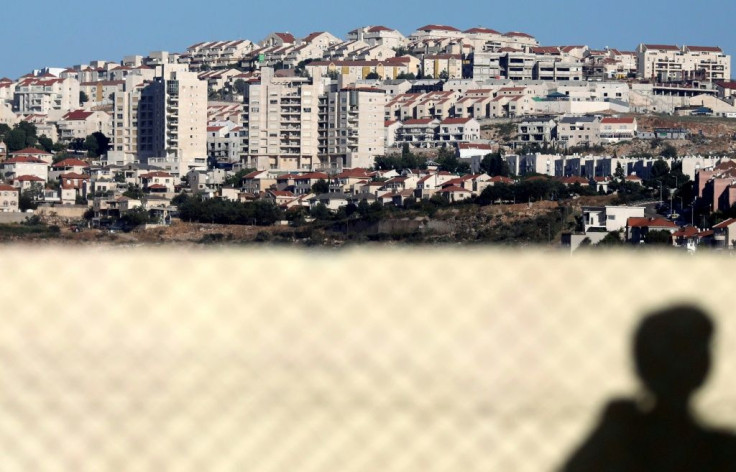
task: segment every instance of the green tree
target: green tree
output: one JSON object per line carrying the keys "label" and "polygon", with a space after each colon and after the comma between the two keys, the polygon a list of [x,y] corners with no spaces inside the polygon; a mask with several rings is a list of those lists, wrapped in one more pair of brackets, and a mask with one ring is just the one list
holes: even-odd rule
{"label": "green tree", "polygon": [[653,231],[648,231],[644,239],[646,244],[657,245],[671,245],[671,233],[666,230],[655,230]]}
{"label": "green tree", "polygon": [[377,80],[381,78],[379,74],[374,71],[375,72],[371,72],[365,76],[365,79],[370,80]]}
{"label": "green tree", "polygon": [[34,210],[38,207],[37,200],[42,191],[37,187],[33,187],[33,188],[22,191],[19,197],[19,207],[20,211]]}
{"label": "green tree", "polygon": [[611,246],[620,246],[624,244],[624,243],[620,236],[620,233],[616,231],[610,231],[596,246],[606,247]]}
{"label": "green tree", "polygon": [[318,195],[330,192],[329,191],[329,183],[323,179],[319,179],[318,181],[313,184],[311,189],[312,193]]}
{"label": "green tree", "polygon": [[623,168],[620,162],[617,162],[616,168],[614,172],[614,178],[620,183],[624,181],[626,176]]}
{"label": "green tree", "polygon": [[11,131],[11,129],[8,125],[4,123],[0,123],[0,140],[4,140],[5,136]]}
{"label": "green tree", "polygon": [[444,80],[448,80],[449,78],[449,74],[447,70],[443,70],[439,75],[438,78]]}
{"label": "green tree", "polygon": [[15,128],[7,133],[4,139],[7,149],[10,153],[24,149],[26,146],[26,137],[25,132],[19,129]]}
{"label": "green tree", "polygon": [[110,139],[101,132],[95,132],[91,135],[97,143],[97,155],[100,156],[107,153],[110,149]]}
{"label": "green tree", "polygon": [[87,156],[92,157],[97,157],[98,155],[99,149],[97,140],[91,135],[88,135],[85,140],[83,146],[87,152]]}
{"label": "green tree", "polygon": [[128,188],[123,194],[123,196],[133,199],[138,200],[142,199],[146,195],[143,191],[139,186],[132,184],[128,184]]}
{"label": "green tree", "polygon": [[244,177],[257,169],[245,168],[240,170],[234,174],[226,177],[224,183],[226,186],[230,186],[238,188],[242,186],[242,182]]}
{"label": "green tree", "polygon": [[417,78],[416,77],[414,73],[407,73],[403,72],[399,74],[398,74],[396,78],[400,80],[414,80]]}
{"label": "green tree", "polygon": [[133,228],[152,222],[149,212],[142,207],[137,207],[128,211],[120,217],[120,222],[127,228]]}
{"label": "green tree", "polygon": [[80,104],[83,104],[89,101],[89,97],[84,91],[80,91],[79,94],[79,100]]}
{"label": "green tree", "polygon": [[233,85],[236,92],[241,95],[244,95],[247,89],[248,85],[243,79],[236,79]]}
{"label": "green tree", "polygon": [[446,148],[440,148],[437,158],[437,162],[442,170],[453,173],[469,173],[470,169],[469,164],[460,162],[454,150]]}
{"label": "green tree", "polygon": [[491,153],[486,155],[481,162],[480,166],[481,170],[491,176],[500,176],[509,177],[511,174],[511,168],[501,154],[498,152],[496,153]]}
{"label": "green tree", "polygon": [[666,161],[660,158],[653,163],[650,174],[652,180],[661,180],[665,178],[669,174],[670,170],[669,166]]}
{"label": "green tree", "polygon": [[666,144],[660,154],[662,157],[667,158],[677,158],[678,154],[677,149],[673,146],[670,144]]}
{"label": "green tree", "polygon": [[38,138],[38,142],[42,149],[46,151],[47,152],[52,152],[54,149],[54,144],[52,140],[45,135],[43,135]]}
{"label": "green tree", "polygon": [[310,211],[310,215],[317,220],[328,220],[331,216],[331,212],[323,203],[319,203],[313,207]]}

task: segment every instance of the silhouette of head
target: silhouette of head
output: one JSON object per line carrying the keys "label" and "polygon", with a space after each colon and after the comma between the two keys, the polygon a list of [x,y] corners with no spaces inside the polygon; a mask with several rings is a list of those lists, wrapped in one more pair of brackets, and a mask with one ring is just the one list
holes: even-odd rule
{"label": "silhouette of head", "polygon": [[714,329],[713,324],[706,313],[696,307],[688,305],[678,305],[659,311],[653,312],[643,319],[635,335],[634,350],[637,372],[644,383],[656,399],[657,403],[686,403],[693,392],[705,382],[710,366],[710,343]]}

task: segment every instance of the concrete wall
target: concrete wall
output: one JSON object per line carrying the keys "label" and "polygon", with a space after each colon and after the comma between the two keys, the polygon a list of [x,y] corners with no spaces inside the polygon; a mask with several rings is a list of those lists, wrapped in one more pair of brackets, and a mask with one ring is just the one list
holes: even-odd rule
{"label": "concrete wall", "polygon": [[0,213],[0,224],[19,223],[23,222],[29,217],[33,216],[33,213],[8,212],[6,213]]}
{"label": "concrete wall", "polygon": [[82,218],[89,207],[82,205],[59,205],[52,207],[39,207],[34,213],[43,216],[49,216],[54,212],[58,217],[75,218]]}

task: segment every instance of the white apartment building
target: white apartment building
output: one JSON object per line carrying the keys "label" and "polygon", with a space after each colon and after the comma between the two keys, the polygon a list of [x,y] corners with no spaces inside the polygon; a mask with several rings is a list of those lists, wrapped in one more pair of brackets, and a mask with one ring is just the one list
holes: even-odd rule
{"label": "white apartment building", "polygon": [[36,77],[27,77],[22,79],[16,84],[14,100],[14,111],[23,114],[31,113],[46,114],[53,110],[71,110],[79,108],[79,82],[72,78],[58,78],[49,74]]}
{"label": "white apartment building", "polygon": [[242,139],[244,166],[262,170],[273,169],[293,171],[325,168],[338,169],[345,167],[369,167],[373,165],[373,158],[385,152],[384,119],[386,96],[384,90],[367,87],[344,86],[343,79],[337,87],[317,74],[313,79],[294,77],[274,77],[272,68],[263,68],[260,83],[250,83],[245,96]]}
{"label": "white apartment building", "polygon": [[637,122],[635,118],[631,117],[604,117],[600,123],[600,140],[607,143],[614,143],[625,140],[630,140],[636,138],[637,126]]}
{"label": "white apartment building", "polygon": [[153,116],[148,116],[148,111],[140,118],[138,111],[140,103],[142,91],[146,84],[141,76],[130,76],[126,78],[122,91],[115,92],[113,99],[114,106],[112,120],[111,151],[129,155],[136,155],[138,152],[138,128],[139,120],[144,121],[150,120],[152,125]]}
{"label": "white apartment building", "polygon": [[558,141],[561,145],[567,147],[586,146],[592,146],[600,143],[600,119],[594,116],[565,116],[559,120],[557,130]]}
{"label": "white apartment building", "polygon": [[208,157],[215,159],[219,162],[225,162],[234,163],[239,162],[242,148],[241,143],[242,141],[241,132],[245,129],[230,121],[223,122],[209,122],[207,129],[207,150]]}
{"label": "white apartment building", "polygon": [[242,60],[246,55],[254,49],[253,43],[248,40],[231,40],[229,41],[215,41],[201,42],[193,45],[187,48],[187,56],[191,70],[199,70],[205,67],[209,68],[226,66],[235,64]]}
{"label": "white apartment building", "polygon": [[407,38],[397,30],[379,25],[377,26],[367,26],[356,29],[348,33],[348,41],[362,41],[368,45],[374,47],[379,45],[386,46],[393,49],[405,46],[408,42]]}
{"label": "white apartment building", "polygon": [[177,159],[181,167],[186,168],[188,163],[206,157],[207,151],[207,83],[198,79],[196,73],[183,71],[179,68],[161,66],[161,74],[142,89],[138,111],[138,148],[139,156],[145,163],[148,158],[161,157]]}
{"label": "white apartment building", "polygon": [[639,76],[646,79],[651,79],[661,82],[696,80],[714,81],[729,80],[731,75],[731,56],[724,53],[720,47],[685,46],[681,47],[673,45],[640,44],[637,48],[637,66]]}
{"label": "white apartment building", "polygon": [[64,115],[57,123],[57,127],[59,131],[59,140],[69,142],[75,139],[83,139],[97,131],[108,137],[112,136],[112,119],[111,115],[103,111],[97,111],[75,110]]}
{"label": "white apartment building", "polygon": [[12,104],[14,100],[15,92],[15,83],[13,80],[6,78],[0,78],[0,105],[7,104],[13,105]]}
{"label": "white apartment building", "polygon": [[318,158],[320,143],[326,146],[326,135],[320,141],[320,97],[326,92],[325,84],[318,71],[314,79],[295,77],[275,77],[273,69],[264,67],[261,71],[261,82],[250,83],[245,92],[243,117],[244,131],[242,149],[245,166],[262,170],[274,169],[287,170],[309,170],[320,166]]}
{"label": "white apartment building", "polygon": [[[380,89],[367,87],[347,87],[335,92],[329,92],[327,99],[327,160],[330,168],[372,168],[375,156],[385,154],[384,116],[387,97],[384,91]],[[326,158],[322,157],[323,165]]]}

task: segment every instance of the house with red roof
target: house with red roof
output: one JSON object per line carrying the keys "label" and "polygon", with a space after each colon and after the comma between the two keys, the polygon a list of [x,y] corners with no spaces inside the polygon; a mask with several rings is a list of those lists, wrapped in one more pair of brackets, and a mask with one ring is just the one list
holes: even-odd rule
{"label": "house with red roof", "polygon": [[433,118],[426,118],[422,119],[409,119],[404,121],[398,131],[397,144],[408,143],[416,147],[431,147],[435,146],[440,125],[440,120]]}
{"label": "house with red roof", "polygon": [[47,114],[52,110],[71,110],[79,107],[79,81],[72,78],[61,78],[41,76],[35,77],[23,77],[17,84],[15,90],[15,105],[19,113],[24,114],[32,113]]}
{"label": "house with red roof", "polygon": [[33,147],[29,147],[21,150],[10,153],[10,156],[14,158],[16,157],[23,158],[27,157],[36,159],[41,160],[51,165],[53,158],[52,154],[43,150]]}
{"label": "house with red roof", "polygon": [[732,249],[736,246],[736,218],[730,218],[717,224],[712,227],[714,240],[716,247]]}
{"label": "house with red roof", "polygon": [[111,136],[112,120],[112,116],[104,111],[73,110],[67,113],[56,123],[59,130],[59,140],[66,142],[70,142],[75,139],[83,139],[96,132],[100,132],[106,136]]}
{"label": "house with red roof", "polygon": [[49,180],[56,180],[60,175],[68,173],[81,174],[89,174],[90,165],[85,161],[74,158],[68,158],[52,164],[49,174]]}
{"label": "house with red roof", "polygon": [[12,179],[18,176],[31,175],[41,178],[44,182],[48,181],[48,175],[49,167],[48,163],[40,159],[33,157],[17,156],[19,157],[13,157],[4,161],[0,162],[0,167],[2,173],[2,177],[6,179]]}
{"label": "house with red roof", "polygon": [[348,33],[347,41],[361,41],[372,47],[379,46],[383,46],[391,48],[397,48],[405,46],[408,42],[407,38],[397,30],[381,25],[367,26],[356,29]]}
{"label": "house with red roof", "polygon": [[15,187],[5,184],[0,184],[0,212],[19,212],[19,189]]}
{"label": "house with red roof", "polygon": [[293,177],[294,187],[294,194],[299,196],[311,193],[312,186],[316,183],[321,180],[328,182],[329,178],[328,174],[321,172],[310,172]]}
{"label": "house with red roof", "polygon": [[141,175],[139,177],[143,190],[147,192],[158,193],[174,193],[176,183],[180,180],[168,172],[158,171],[153,172],[149,172]]}
{"label": "house with red roof", "polygon": [[616,143],[622,141],[631,140],[635,138],[638,129],[637,125],[637,121],[635,117],[605,117],[600,120],[599,128],[600,130],[600,138],[603,143]]}
{"label": "house with red roof", "polygon": [[441,142],[452,142],[452,143],[476,141],[480,139],[480,124],[475,118],[446,118],[439,123],[438,140]]}
{"label": "house with red roof", "polygon": [[34,188],[40,188],[42,189],[45,185],[46,181],[39,177],[34,175],[21,175],[14,177],[11,181],[12,185],[17,188],[21,191],[28,190]]}
{"label": "house with red roof", "polygon": [[663,44],[640,44],[636,50],[638,62],[638,73],[641,78],[654,80],[658,82],[676,82],[692,80],[716,81],[731,80],[731,58],[719,46],[698,46],[686,45],[682,46]]}
{"label": "house with red roof", "polygon": [[468,199],[472,197],[472,193],[465,188],[458,186],[448,186],[441,189],[438,193],[448,199],[448,201],[452,203],[462,201]]}
{"label": "house with red roof", "polygon": [[409,37],[410,40],[421,40],[445,38],[461,39],[465,36],[463,32],[452,26],[436,24],[429,24],[420,27],[413,33]]}
{"label": "house with red roof", "polygon": [[631,217],[627,219],[626,226],[626,240],[636,244],[643,243],[647,235],[651,231],[667,231],[671,234],[673,234],[680,228],[673,222],[661,217]]}

